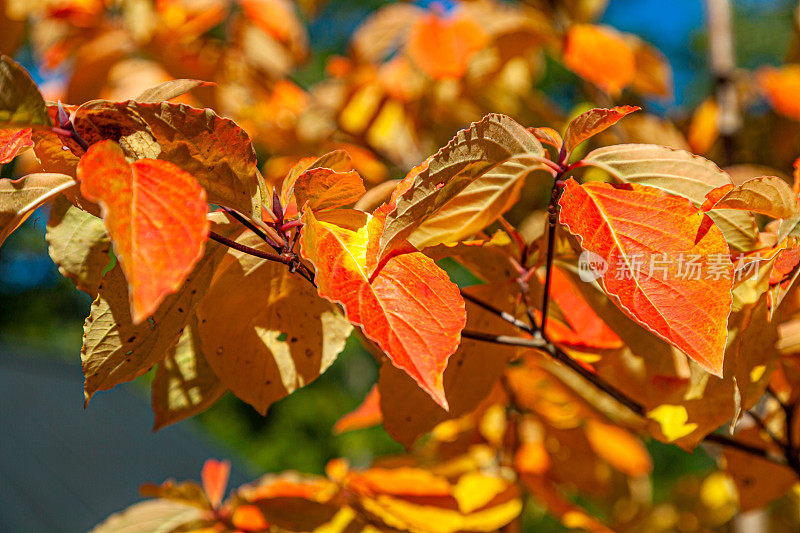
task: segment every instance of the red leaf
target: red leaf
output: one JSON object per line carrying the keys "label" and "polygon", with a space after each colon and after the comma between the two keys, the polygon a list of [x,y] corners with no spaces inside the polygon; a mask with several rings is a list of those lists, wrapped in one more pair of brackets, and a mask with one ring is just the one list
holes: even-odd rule
{"label": "red leaf", "polygon": [[345,432],[376,426],[382,422],[382,413],[380,407],[380,394],[377,385],[373,385],[362,403],[354,410],[341,417],[335,424],[333,428],[333,433],[338,434]]}
{"label": "red leaf", "polygon": [[592,109],[580,115],[571,121],[566,130],[564,140],[564,149],[569,153],[582,142],[612,126],[627,115],[642,109],[637,106],[626,106],[615,107],[608,109],[600,108]]}
{"label": "red leaf", "polygon": [[212,507],[216,509],[222,501],[228,481],[230,470],[230,462],[226,460],[224,461],[219,461],[212,459],[208,459],[204,464],[201,473],[203,488]]}
{"label": "red leaf", "polygon": [[32,135],[32,130],[29,128],[18,130],[0,130],[0,164],[5,164],[10,162],[20,153],[33,146]]}
{"label": "red leaf", "polygon": [[105,225],[114,243],[114,249],[130,286],[132,316],[135,323],[139,323],[153,313],[164,298],[178,289],[202,255],[209,230],[206,194],[193,177],[168,161],[144,159],[128,164],[119,145],[112,141],[104,141],[91,146],[78,165],[78,175],[83,196],[100,204]]}
{"label": "red leaf", "polygon": [[353,211],[349,228],[318,220],[311,210],[305,212],[302,245],[303,256],[314,263],[319,294],[331,301],[343,304],[349,322],[361,327],[365,335],[379,345],[395,366],[405,371],[441,406],[447,409],[443,385],[443,373],[449,357],[459,345],[460,333],[466,322],[465,307],[458,288],[430,258],[419,252],[390,256],[370,277],[368,265],[376,264],[377,241],[384,225],[381,218]]}
{"label": "red leaf", "polygon": [[720,230],[688,200],[665,193],[655,188],[634,184],[615,187],[609,184],[596,182],[580,185],[573,180],[568,180],[561,202],[560,221],[574,234],[578,236],[584,249],[597,255],[608,267],[594,270],[602,279],[604,290],[621,309],[660,337],[679,348],[713,374],[721,377],[724,350],[727,336],[727,318],[730,311],[733,267],[726,242]]}

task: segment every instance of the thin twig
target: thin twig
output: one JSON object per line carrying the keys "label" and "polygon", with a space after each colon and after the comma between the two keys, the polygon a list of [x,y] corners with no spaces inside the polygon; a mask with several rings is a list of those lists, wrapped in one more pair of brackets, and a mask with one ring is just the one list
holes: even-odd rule
{"label": "thin twig", "polygon": [[212,231],[208,233],[211,239],[230,248],[235,249],[246,254],[263,259],[284,264],[291,268],[295,268],[301,276],[312,284],[316,286],[314,282],[313,277],[309,275],[307,269],[298,269],[298,263],[303,266],[296,257],[292,257],[287,255],[281,255],[268,252],[264,252],[236,242]]}
{"label": "thin twig", "polygon": [[464,330],[461,337],[503,345],[536,348],[544,351],[551,357],[574,371],[592,384],[597,388],[610,396],[639,416],[645,416],[645,407],[617,389],[598,375],[583,366],[546,339],[540,336],[536,336],[530,339],[519,337],[503,335],[496,335]]}
{"label": "thin twig", "polygon": [[464,299],[474,304],[495,315],[521,330],[531,334],[535,332],[534,326],[528,324],[518,319],[511,314],[501,310],[468,294],[462,290],[461,295]]}
{"label": "thin twig", "polygon": [[243,225],[249,229],[270,246],[279,251],[281,250],[280,245],[272,240],[262,229],[258,227],[246,217],[237,211],[233,209],[223,206],[222,209]]}

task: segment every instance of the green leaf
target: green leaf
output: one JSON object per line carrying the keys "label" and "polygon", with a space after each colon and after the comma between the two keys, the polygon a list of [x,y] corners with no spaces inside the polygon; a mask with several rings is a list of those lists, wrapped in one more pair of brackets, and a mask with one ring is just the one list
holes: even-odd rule
{"label": "green leaf", "polygon": [[74,282],[77,288],[86,292],[93,298],[97,296],[103,272],[110,260],[111,243],[102,220],[72,205],[66,197],[60,197],[54,202],[47,225],[46,239],[49,245],[49,253],[52,260],[58,265],[60,273]]}
{"label": "green leaf", "polygon": [[50,125],[51,121],[47,113],[44,100],[35,83],[24,68],[7,56],[3,55],[0,58],[0,126],[15,125],[21,127],[36,125]]}

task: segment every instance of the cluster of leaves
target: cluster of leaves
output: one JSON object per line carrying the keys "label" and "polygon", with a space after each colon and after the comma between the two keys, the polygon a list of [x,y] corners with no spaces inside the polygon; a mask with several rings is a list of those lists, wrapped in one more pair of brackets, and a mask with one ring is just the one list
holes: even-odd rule
{"label": "cluster of leaves", "polygon": [[[525,492],[570,526],[594,531],[671,528],[641,489],[653,467],[641,439],[647,436],[691,450],[704,441],[721,445],[721,474],[705,480],[700,497],[680,504],[706,527],[724,523],[736,508],[758,508],[790,490],[800,472],[796,409],[800,387],[796,278],[800,275],[800,169],[791,186],[780,171],[726,170],[688,151],[689,143],[675,126],[649,115],[632,106],[591,108],[568,121],[535,85],[544,72],[544,57],[554,58],[583,79],[590,98],[601,102],[669,94],[669,67],[659,53],[640,39],[591,22],[597,14],[582,1],[543,6],[468,1],[451,12],[394,3],[373,13],[353,35],[349,56],[330,59],[327,78],[306,92],[285,78],[306,53],[306,32],[288,1],[126,2],[111,10],[102,1],[31,4],[25,14],[38,19],[33,41],[51,67],[69,59],[75,66],[63,97],[74,105],[47,102],[27,73],[9,57],[0,58],[0,164],[34,154],[36,172],[0,183],[0,243],[43,203],[53,202],[46,231],[50,254],[62,273],[95,299],[84,327],[85,398],[158,368],[151,390],[156,429],[197,414],[229,391],[260,411],[324,373],[354,331],[381,363],[380,380],[361,408],[339,421],[339,432],[379,424],[414,453],[356,471],[334,460],[325,478],[271,475],[224,498],[225,466],[209,462],[200,485],[171,483],[143,490],[157,500],[141,504],[99,526],[102,532],[158,521],[163,530],[307,531],[326,525],[331,530],[494,531],[517,519]],[[779,113],[792,117],[789,67],[754,77]],[[717,108],[703,103],[689,126],[691,145],[713,150]],[[437,263],[446,258],[481,281],[460,289]],[[571,501],[574,494],[589,495],[605,505],[602,521]],[[135,67],[139,80],[162,83],[146,90],[124,73]],[[383,181],[398,169],[414,166],[402,180]],[[680,272],[689,256],[697,277]],[[716,433],[728,421],[735,437]],[[256,153],[270,154],[260,167]],[[535,200],[550,197],[545,210]]]}

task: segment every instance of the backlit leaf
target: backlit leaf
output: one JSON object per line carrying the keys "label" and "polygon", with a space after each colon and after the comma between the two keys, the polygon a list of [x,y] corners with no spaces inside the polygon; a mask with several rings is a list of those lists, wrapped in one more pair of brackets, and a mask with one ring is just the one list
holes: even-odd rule
{"label": "backlit leaf", "polygon": [[377,385],[373,385],[362,403],[354,410],[341,417],[335,424],[333,428],[333,433],[336,434],[370,427],[378,425],[382,422],[382,417],[380,407],[380,394]]}
{"label": "backlit leaf", "polygon": [[620,33],[610,27],[587,24],[574,24],[569,28],[566,39],[563,60],[566,66],[585,79],[591,82],[612,95],[620,94],[621,90],[633,81],[636,70],[636,60],[633,50]]}
{"label": "backlit leaf", "polygon": [[147,89],[134,99],[139,102],[146,103],[153,103],[165,101],[175,98],[187,93],[193,89],[202,86],[207,85],[207,83],[199,80],[185,79],[178,79],[164,82],[154,87]]}
{"label": "backlit leaf", "polygon": [[492,114],[458,133],[455,138],[420,167],[411,187],[396,200],[397,208],[388,215],[381,243],[380,257],[384,258],[406,239],[419,249],[441,243],[459,240],[480,230],[495,220],[514,204],[526,176],[541,168],[545,151],[541,144],[530,132],[508,117]]}
{"label": "backlit leaf", "polygon": [[48,251],[51,258],[59,268],[59,272],[73,281],[78,289],[85,291],[94,299],[97,295],[103,272],[110,260],[111,243],[102,220],[72,205],[66,197],[58,197],[52,206],[47,224],[46,240],[49,246]]}
{"label": "backlit leaf", "polygon": [[69,176],[61,174],[32,174],[15,180],[0,178],[0,244],[32,214],[38,207],[55,198],[76,185],[75,181]]}
{"label": "backlit leaf", "polygon": [[298,208],[304,208],[319,210],[345,206],[356,202],[366,192],[361,178],[357,172],[353,170],[346,172],[337,172],[328,168],[312,168],[302,173],[294,184],[294,193],[296,197]]}
{"label": "backlit leaf", "polygon": [[627,37],[634,54],[636,72],[632,81],[632,88],[640,94],[661,97],[670,97],[673,92],[673,74],[667,59],[661,52],[651,45],[632,35],[628,35]]}
{"label": "backlit leaf", "polygon": [[204,518],[205,514],[203,510],[178,502],[166,500],[151,500],[137,503],[122,511],[114,514],[92,529],[90,533],[171,533],[183,525],[195,523]]}
{"label": "backlit leaf", "polygon": [[195,264],[202,256],[209,229],[205,192],[191,175],[170,162],[144,159],[128,164],[119,145],[111,141],[104,141],[90,147],[77,168],[83,196],[100,204],[106,228],[113,242],[116,255],[121,264],[130,288],[132,317],[135,324],[151,315],[167,295],[173,293],[180,287]]}
{"label": "backlit leaf", "polygon": [[[230,249],[218,269],[212,285],[197,311],[199,322],[198,332],[206,360],[225,386],[264,415],[271,404],[313,381],[329,367],[343,348],[352,328],[330,304],[317,296],[313,286],[299,275],[291,273],[286,265],[261,259]],[[268,247],[253,234],[241,238],[240,243],[263,250]]]}
{"label": "backlit leaf", "polygon": [[764,176],[751,179],[739,185],[725,185],[714,189],[708,193],[701,209],[705,211],[727,208],[750,211],[781,219],[798,215],[798,203],[796,195],[783,179],[773,176]]}
{"label": "backlit leaf", "polygon": [[770,67],[764,67],[758,72],[757,81],[766,98],[776,112],[794,120],[800,120],[800,101],[795,97],[800,91],[800,64],[789,64],[778,68]]}
{"label": "backlit leaf", "polygon": [[466,320],[463,301],[457,288],[431,259],[417,252],[390,257],[371,279],[368,264],[377,261],[368,245],[371,240],[377,246],[378,233],[382,225],[373,217],[353,211],[353,225],[348,228],[317,220],[312,211],[305,211],[301,253],[316,267],[316,281],[320,295],[343,306],[350,322],[361,327],[367,337],[376,342],[387,355],[394,365],[408,373],[440,406],[447,408],[444,392],[443,375],[449,357],[456,349]]}
{"label": "backlit leaf", "polygon": [[[688,199],[698,206],[705,202],[705,197],[712,189],[733,183],[730,177],[709,160],[684,151],[657,145],[645,144],[622,144],[595,149],[584,157],[583,161],[604,170],[620,181],[651,186]],[[754,248],[757,242],[757,230],[753,216],[745,212],[733,210],[721,210],[710,214],[713,221],[722,231],[732,248],[743,251],[748,251]]]}
{"label": "backlit leaf", "polygon": [[152,385],[151,400],[155,417],[154,426],[155,430],[185,419],[205,410],[218,400],[227,390],[213,371],[206,360],[197,333],[196,317],[185,328],[176,345],[172,347],[158,366]]}
{"label": "backlit leaf", "polygon": [[[719,229],[686,200],[642,185],[632,184],[616,188],[605,183],[591,183],[581,186],[570,179],[560,202],[560,220],[574,234],[580,237],[583,248],[600,256],[608,265],[602,276],[603,288],[615,303],[633,318],[686,353],[713,374],[721,376],[724,350],[727,336],[727,318],[730,311],[733,266],[728,255],[728,247]],[[701,268],[697,277],[679,271],[691,254]],[[658,228],[648,222],[658,219]],[[659,259],[658,271],[652,266]],[[636,257],[641,264],[636,268]]]}
{"label": "backlit leaf", "polygon": [[6,55],[0,55],[0,122],[4,127],[18,125],[22,127],[30,125],[50,125],[51,121],[47,113],[44,100],[35,83],[25,69]]}
{"label": "backlit leaf", "polygon": [[693,152],[700,154],[705,154],[711,148],[718,137],[719,133],[719,107],[715,99],[709,98],[702,102],[695,110],[689,125],[688,140],[690,146]]}
{"label": "backlit leaf", "polygon": [[648,453],[643,444],[626,430],[618,426],[603,423],[593,419],[589,419],[586,426],[586,435],[592,447],[598,455],[610,463],[613,467],[629,476],[641,476],[649,474],[652,469],[652,462]]}
{"label": "backlit leaf", "polygon": [[31,135],[31,129],[25,128],[18,130],[8,129],[0,130],[0,164],[5,164],[11,162],[16,156],[34,145]]}
{"label": "backlit leaf", "polygon": [[568,153],[584,141],[612,126],[627,115],[641,109],[639,106],[620,106],[608,109],[600,108],[592,109],[580,115],[571,121],[565,132],[564,147]]}
{"label": "backlit leaf", "polygon": [[448,16],[442,16],[432,13],[417,18],[412,24],[408,38],[408,52],[412,60],[426,73],[435,80],[452,78],[459,79],[464,76],[470,61],[477,51],[484,47],[490,38],[481,25],[460,10]]}
{"label": "backlit leaf", "polygon": [[201,473],[202,482],[204,491],[207,496],[212,508],[217,508],[220,504],[224,496],[230,472],[230,461],[218,461],[214,459],[207,459],[204,464]]}

